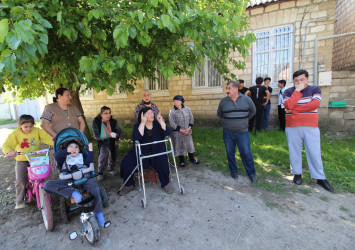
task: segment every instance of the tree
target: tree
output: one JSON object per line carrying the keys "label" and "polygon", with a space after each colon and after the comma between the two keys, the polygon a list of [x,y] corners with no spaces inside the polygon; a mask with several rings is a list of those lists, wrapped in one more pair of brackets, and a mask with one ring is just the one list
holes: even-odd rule
{"label": "tree", "polygon": [[236,68],[241,69],[246,65],[243,61],[228,58],[231,51],[237,51],[245,58],[248,54],[248,49],[256,37],[251,33],[247,33],[248,24],[245,12],[247,0],[226,0],[222,1],[202,0],[90,0],[86,1],[82,0],[3,0],[0,5],[0,80],[0,86],[15,92],[17,98],[33,98],[43,95],[47,89],[52,93],[59,85],[69,88],[77,99],[73,102],[82,110],[78,94],[81,87],[92,88],[98,92],[104,90],[111,95],[117,84],[124,90],[133,91],[138,80],[144,77],[153,78],[157,68],[165,78],[184,73],[192,76],[196,67],[206,56],[215,62],[215,65],[221,74],[229,74],[227,63],[232,62]]}

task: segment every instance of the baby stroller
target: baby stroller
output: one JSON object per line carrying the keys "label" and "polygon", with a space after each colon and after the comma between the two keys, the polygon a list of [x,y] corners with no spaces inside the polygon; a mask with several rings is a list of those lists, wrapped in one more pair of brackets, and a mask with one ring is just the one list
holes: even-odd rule
{"label": "baby stroller", "polygon": [[[76,205],[74,199],[67,199],[64,197],[60,197],[60,207],[61,217],[64,222],[68,224],[68,214],[75,210],[80,209],[81,213],[80,219],[82,226],[82,231],[81,235],[84,235],[91,244],[93,244],[99,240],[100,236],[100,232],[99,227],[93,212],[95,206],[93,196],[88,196],[85,192],[83,185],[89,178],[95,178],[94,165],[92,162],[89,167],[81,171],[84,173],[89,173],[83,177],[77,180],[73,180],[73,182],[61,188],[65,188],[70,185],[76,188],[79,192],[83,194],[86,198]],[[74,128],[66,128],[59,132],[55,138],[54,147],[54,153],[66,148],[68,144],[74,141],[78,143],[80,147],[80,152],[84,155],[88,154],[88,141],[84,134],[79,130]],[[107,207],[109,203],[105,189],[101,185],[100,191],[103,207]],[[75,239],[78,234],[74,232],[70,234],[70,239]],[[59,168],[63,167],[57,162],[58,169]]]}

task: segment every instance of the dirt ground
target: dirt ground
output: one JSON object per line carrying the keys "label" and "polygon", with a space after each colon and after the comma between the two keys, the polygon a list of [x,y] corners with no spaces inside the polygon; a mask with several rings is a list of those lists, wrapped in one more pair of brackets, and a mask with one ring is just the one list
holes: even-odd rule
{"label": "dirt ground", "polygon": [[[308,186],[294,186],[289,176],[285,176],[284,183],[285,192],[278,194],[253,186],[246,177],[240,176],[237,181],[219,172],[214,172],[202,166],[197,169],[193,166],[179,169],[179,176],[186,193],[182,196],[178,191],[176,177],[172,175],[175,192],[170,195],[164,193],[158,185],[154,186],[151,182],[147,182],[147,207],[143,210],[140,201],[143,194],[136,189],[125,197],[119,197],[116,192],[122,183],[120,178],[107,175],[103,183],[110,198],[110,206],[104,210],[104,216],[112,222],[111,228],[101,229],[101,240],[93,248],[120,249],[355,249],[355,195],[350,193],[329,193],[316,185]],[[34,204],[20,210],[14,210],[15,187],[14,160],[6,158],[0,154],[0,174],[3,180],[0,185],[0,249],[86,249],[91,246],[83,237],[70,242],[68,235],[73,230],[79,231],[80,225],[78,214],[71,215],[69,224],[62,224],[57,199],[53,197],[54,227],[53,232],[46,232],[42,220],[41,213]],[[0,146],[10,130],[0,128]]]}

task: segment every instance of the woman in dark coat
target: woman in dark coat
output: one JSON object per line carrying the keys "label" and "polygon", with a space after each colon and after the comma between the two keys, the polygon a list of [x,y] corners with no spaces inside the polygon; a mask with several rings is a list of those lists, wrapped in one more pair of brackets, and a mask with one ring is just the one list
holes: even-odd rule
{"label": "woman in dark coat", "polygon": [[[158,114],[155,120],[154,113],[150,107],[146,107],[139,112],[138,121],[134,126],[133,131],[133,142],[138,141],[142,144],[148,143],[150,142],[164,140],[170,133],[170,129],[166,125],[164,120],[160,114]],[[156,169],[161,185],[165,192],[169,194],[173,192],[171,184],[169,181],[169,167],[167,154],[145,159],[143,159],[143,167],[152,167]],[[121,163],[121,174],[123,177],[124,181],[126,181],[136,166],[137,164],[136,153],[134,144]],[[164,143],[159,143],[157,144],[152,144],[144,146],[141,146],[142,155],[155,154],[167,151]],[[134,189],[134,181],[132,176],[119,193],[119,195],[124,196]]]}

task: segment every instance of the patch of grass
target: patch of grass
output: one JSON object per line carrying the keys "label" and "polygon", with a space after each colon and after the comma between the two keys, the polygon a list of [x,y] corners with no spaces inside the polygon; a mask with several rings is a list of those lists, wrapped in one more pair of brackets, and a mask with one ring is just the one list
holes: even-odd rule
{"label": "patch of grass", "polygon": [[0,121],[0,125],[4,125],[8,124],[17,123],[17,120],[13,120],[9,119],[7,120],[2,120]]}
{"label": "patch of grass", "polygon": [[344,220],[347,220],[345,217],[341,216],[338,217],[342,219]]}
{"label": "patch of grass", "polygon": [[313,192],[309,189],[299,188],[296,190],[300,190],[298,191],[300,192],[307,195]]}
{"label": "patch of grass", "polygon": [[259,181],[259,182],[255,184],[255,186],[260,187],[268,191],[274,192],[277,193],[284,193],[285,191],[284,187],[279,183],[275,183],[267,181]]}
{"label": "patch of grass", "polygon": [[346,208],[342,205],[340,207],[341,212],[342,211],[348,212],[350,210]]}
{"label": "patch of grass", "polygon": [[327,202],[329,201],[329,198],[325,196],[320,196],[320,199]]}
{"label": "patch of grass", "polygon": [[[271,180],[281,179],[286,175],[290,175],[290,166],[287,141],[285,133],[277,130],[270,130],[272,131],[260,132],[255,135],[250,133],[250,138],[251,148],[255,163],[257,175],[259,179],[273,179]],[[337,190],[347,191],[355,193],[355,158],[355,135],[347,139],[330,140],[323,134],[321,138],[322,155],[324,170],[328,180],[334,187]],[[212,169],[228,173],[229,168],[223,140],[223,129],[214,127],[204,128],[195,126],[193,130],[193,137],[197,156],[204,165],[209,165]],[[304,183],[309,185],[314,183],[310,176],[305,153],[303,150],[302,161],[303,159],[303,179]],[[240,175],[246,175],[239,153],[237,148],[236,156],[237,164]]]}
{"label": "patch of grass", "polygon": [[269,208],[274,208],[278,206],[278,204],[272,201],[267,201],[266,204]]}

